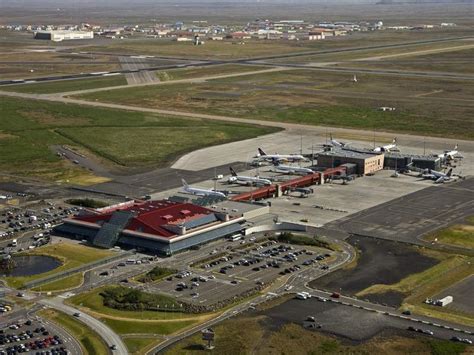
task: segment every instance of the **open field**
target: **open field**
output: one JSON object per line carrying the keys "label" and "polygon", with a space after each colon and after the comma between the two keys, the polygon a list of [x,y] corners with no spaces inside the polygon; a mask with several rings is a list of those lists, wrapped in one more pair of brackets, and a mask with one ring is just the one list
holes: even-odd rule
{"label": "open field", "polygon": [[31,93],[46,94],[71,91],[91,89],[105,87],[109,87],[122,85],[126,85],[127,83],[123,75],[119,75],[117,76],[101,77],[89,79],[85,79],[65,80],[41,83],[3,86],[0,90],[18,92]]}
{"label": "open field", "polygon": [[77,273],[72,275],[43,285],[32,289],[33,291],[46,292],[55,292],[67,290],[81,285],[84,279],[83,274],[81,273]]}
{"label": "open field", "polygon": [[225,64],[220,65],[188,67],[184,68],[167,70],[163,71],[157,71],[157,75],[161,81],[165,81],[187,79],[204,77],[218,75],[223,75],[228,74],[249,72],[268,68],[263,66],[251,65]]}
{"label": "open field", "polygon": [[130,353],[135,354],[141,354],[148,348],[155,343],[159,341],[160,340],[155,337],[144,337],[146,336],[139,337],[135,337],[129,336],[131,337],[124,337],[123,340],[127,347]]}
{"label": "open field", "polygon": [[[339,126],[444,136],[470,138],[474,137],[471,119],[474,109],[472,98],[474,94],[474,86],[458,81],[441,79],[390,77],[365,74],[358,77],[359,83],[352,83],[348,74],[322,72],[309,70],[291,70],[213,80],[204,83],[148,86],[132,90],[122,89],[86,94],[79,97],[89,100],[94,100],[146,107],[251,118],[307,124]],[[398,109],[394,112],[382,112],[376,109],[381,106],[394,106]]]}
{"label": "open field", "polygon": [[424,71],[453,72],[459,73],[474,74],[474,69],[472,65],[472,59],[474,56],[474,49],[471,48],[467,49],[431,54],[424,54],[413,57],[408,57],[390,58],[374,61],[355,61],[338,64],[341,66],[355,68],[367,68],[374,69],[397,70]]}
{"label": "open field", "polygon": [[460,246],[468,248],[474,248],[474,216],[466,219],[465,223],[458,224],[435,232],[425,237],[426,240],[431,241],[436,241],[437,243]]}
{"label": "open field", "polygon": [[109,353],[107,346],[98,334],[82,323],[74,319],[74,318],[59,311],[51,309],[39,311],[40,315],[48,319],[66,329],[81,345],[81,347],[85,354],[96,355],[104,355]]}
{"label": "open field", "polygon": [[[433,346],[442,347],[451,354],[462,354],[466,346],[445,341],[429,340],[420,338],[404,337],[400,334],[381,334],[367,341],[352,343],[321,332],[311,331],[305,329],[299,324],[260,314],[247,314],[223,322],[212,328],[215,332],[215,352],[222,354],[249,354],[253,353],[266,354],[280,354],[284,348],[284,354],[327,354],[344,353],[371,354],[378,353],[389,354],[410,353],[415,354],[430,353]],[[199,333],[180,342],[166,351],[166,354],[203,354],[207,352],[203,347],[204,343]]]}
{"label": "open field", "polygon": [[[59,243],[45,246],[35,249],[34,251],[25,253],[27,255],[41,255],[50,256],[59,259],[62,264],[57,268],[48,272],[35,275],[19,277],[6,277],[5,279],[10,286],[17,288],[21,287],[24,283],[51,275],[77,267],[98,260],[105,258],[114,254],[112,251],[104,250],[76,244],[68,243]],[[63,280],[59,280],[60,283]]]}
{"label": "open field", "polygon": [[102,322],[110,327],[119,335],[130,334],[143,334],[164,335],[168,335],[174,333],[192,325],[196,324],[199,320],[181,320],[162,322],[164,321],[142,321],[137,319],[133,320],[122,320],[110,318],[101,318]]}
{"label": "open field", "polygon": [[[274,128],[241,124],[232,124],[207,120],[179,118],[150,114],[79,106],[19,99],[2,98],[2,119],[0,123],[0,130],[4,138],[0,138],[0,167],[3,172],[42,177],[51,180],[73,181],[73,177],[93,176],[87,171],[80,169],[69,161],[60,158],[52,151],[51,146],[65,144],[83,149],[90,155],[94,153],[104,160],[129,167],[160,166],[168,164],[181,154],[210,145],[220,144],[236,140],[244,139],[274,132]],[[198,140],[196,134],[200,135]]]}

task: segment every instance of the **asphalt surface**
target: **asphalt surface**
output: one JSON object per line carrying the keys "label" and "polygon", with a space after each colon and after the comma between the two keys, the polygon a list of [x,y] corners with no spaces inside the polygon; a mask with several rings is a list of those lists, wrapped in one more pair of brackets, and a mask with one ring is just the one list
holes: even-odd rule
{"label": "asphalt surface", "polygon": [[435,186],[429,187],[343,218],[326,226],[328,228],[333,228],[348,233],[422,245],[427,244],[421,238],[430,232],[461,221],[467,217],[474,215],[474,177],[469,177],[464,180],[445,183],[441,186]]}
{"label": "asphalt surface", "polygon": [[440,299],[449,296],[453,296],[453,302],[445,307],[460,312],[468,313],[474,315],[474,299],[473,295],[474,285],[474,274],[455,284],[449,287],[433,297],[433,299]]}

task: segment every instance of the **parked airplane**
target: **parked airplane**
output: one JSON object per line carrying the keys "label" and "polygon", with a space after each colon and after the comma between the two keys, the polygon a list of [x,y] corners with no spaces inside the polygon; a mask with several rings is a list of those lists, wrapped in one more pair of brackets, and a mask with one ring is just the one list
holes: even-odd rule
{"label": "parked airplane", "polygon": [[269,179],[261,178],[257,176],[253,177],[249,176],[246,176],[238,175],[231,166],[229,168],[231,172],[231,176],[227,179],[229,183],[234,183],[246,185],[271,185],[272,182]]}
{"label": "parked airplane", "polygon": [[444,158],[448,160],[461,159],[464,157],[458,152],[458,145],[456,144],[453,150],[446,150],[442,153],[437,155],[436,156],[440,158]]}
{"label": "parked airplane", "polygon": [[308,161],[308,159],[301,155],[295,154],[284,155],[280,154],[271,154],[269,155],[264,152],[261,148],[258,148],[259,155],[258,153],[254,158],[256,158],[259,160],[271,161],[275,160],[282,161],[296,162],[303,161]]}
{"label": "parked airplane", "polygon": [[226,197],[226,195],[225,194],[221,192],[208,189],[198,188],[192,187],[188,185],[184,179],[182,179],[183,188],[184,192],[200,196],[211,196],[222,197]]}
{"label": "parked airplane", "polygon": [[452,178],[452,169],[453,171],[452,167],[447,173],[440,172],[433,170],[428,169],[428,172],[422,174],[421,177],[424,179],[429,179],[434,180],[435,183],[443,183],[451,180]]}
{"label": "parked airplane", "polygon": [[275,166],[275,171],[290,174],[311,174],[315,172],[312,169],[294,166],[285,165],[281,165],[277,160],[273,161],[273,165]]}
{"label": "parked airplane", "polygon": [[395,151],[399,151],[399,150],[397,146],[397,140],[395,137],[392,141],[392,143],[387,145],[377,147],[372,150],[375,152],[386,152]]}
{"label": "parked airplane", "polygon": [[340,142],[334,139],[333,138],[332,134],[330,134],[330,141],[329,141],[332,146],[339,147],[345,147],[350,145],[350,143],[348,142]]}

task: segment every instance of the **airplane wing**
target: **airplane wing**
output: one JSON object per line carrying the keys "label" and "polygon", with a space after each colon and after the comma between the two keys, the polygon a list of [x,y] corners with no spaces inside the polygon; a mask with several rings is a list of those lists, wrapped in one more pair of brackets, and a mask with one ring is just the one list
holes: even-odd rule
{"label": "airplane wing", "polygon": [[436,178],[435,183],[443,183],[445,181],[445,177],[441,177],[437,179]]}

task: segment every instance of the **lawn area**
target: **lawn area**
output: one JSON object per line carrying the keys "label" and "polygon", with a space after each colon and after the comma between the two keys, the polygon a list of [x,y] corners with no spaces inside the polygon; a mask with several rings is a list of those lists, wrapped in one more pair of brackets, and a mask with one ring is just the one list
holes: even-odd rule
{"label": "lawn area", "polygon": [[127,83],[123,75],[93,78],[55,81],[52,82],[36,83],[17,85],[4,86],[0,88],[0,90],[7,91],[11,91],[25,93],[32,93],[45,94],[65,92],[106,87],[109,87],[122,85],[126,85]]}
{"label": "lawn area", "polygon": [[193,320],[187,320],[179,321],[181,320],[171,321],[152,321],[130,320],[121,320],[109,318],[101,318],[102,322],[112,328],[116,333],[121,335],[126,334],[147,334],[166,335],[171,334],[197,323],[199,319]]}
{"label": "lawn area", "polygon": [[93,331],[82,323],[74,319],[74,318],[59,311],[51,309],[39,311],[39,314],[64,328],[77,340],[78,340],[85,354],[95,355],[110,354],[107,346],[96,332]]}
{"label": "lawn area", "polygon": [[104,305],[104,298],[100,293],[111,286],[107,287],[103,287],[99,288],[73,296],[67,300],[67,303],[80,307],[84,310],[103,317],[113,317],[129,319],[154,320],[171,320],[192,317],[194,316],[180,312],[169,312],[147,311],[148,310],[140,311],[135,311],[121,310],[108,307]]}
{"label": "lawn area", "polygon": [[151,282],[155,282],[160,280],[177,272],[177,270],[157,266],[145,274],[138,277],[136,277],[136,280],[143,283]]}
{"label": "lawn area", "polygon": [[[94,248],[82,245],[62,242],[62,243],[48,245],[38,248],[33,251],[24,253],[28,255],[41,255],[50,256],[58,259],[61,261],[62,265],[55,269],[48,272],[30,276],[18,277],[6,277],[5,279],[10,286],[17,288],[21,287],[24,283],[48,276],[80,266],[98,260],[105,258],[114,254],[114,252],[106,250]],[[62,279],[57,281],[56,286],[61,283]],[[73,279],[69,281],[75,281]]]}
{"label": "lawn area", "polygon": [[44,292],[53,292],[66,290],[80,286],[83,282],[84,278],[82,273],[77,273],[72,275],[65,278],[54,281],[32,289],[33,291]]}
{"label": "lawn area", "polygon": [[431,241],[436,240],[437,243],[453,245],[468,248],[474,248],[474,217],[466,219],[466,222],[461,224],[456,225],[437,231],[431,234],[424,239]]}
{"label": "lawn area", "polygon": [[259,70],[268,69],[268,67],[252,65],[224,64],[223,65],[203,66],[190,67],[163,71],[159,71],[156,73],[161,81],[165,81],[187,79],[221,75],[241,73],[250,72]]}
{"label": "lawn area", "polygon": [[158,342],[159,340],[155,337],[124,337],[123,340],[128,349],[130,353],[135,354],[141,354],[149,347],[153,344]]}
{"label": "lawn area", "polygon": [[[278,327],[271,326],[271,319],[262,315],[257,316],[241,316],[220,323],[212,328],[215,332],[215,353],[222,354],[284,354],[288,355],[311,354],[317,355],[328,354],[430,354],[433,348],[449,350],[446,354],[461,354],[467,346],[461,344],[456,344],[448,341],[428,340],[417,338],[407,338],[399,336],[381,337],[376,337],[355,345],[347,345],[338,339],[315,331],[309,331],[297,324],[283,324]],[[180,342],[166,351],[166,355],[191,354],[204,354],[209,352],[203,348],[204,342],[201,338],[201,334],[197,334]]]}
{"label": "lawn area", "polygon": [[143,113],[22,99],[0,97],[1,117],[0,126],[0,170],[5,173],[33,176],[55,181],[68,182],[98,183],[97,179],[89,172],[56,155],[51,148],[52,145],[67,145],[72,148],[78,148],[87,155],[97,155],[112,167],[114,162],[129,167],[157,167],[164,166],[180,155],[199,148],[259,136],[277,131],[277,129],[245,124],[234,124],[217,121],[171,117],[155,114]]}
{"label": "lawn area", "polygon": [[[299,69],[218,79],[191,85],[182,83],[151,86],[129,90],[119,89],[80,95],[82,99],[115,103],[144,107],[230,116],[236,117],[316,125],[321,125],[422,134],[427,135],[473,139],[472,120],[474,109],[471,99],[474,94],[474,87],[461,81],[443,79],[392,77],[364,74],[358,75],[358,83],[351,83],[351,75]],[[389,104],[397,109],[393,112],[382,112],[376,108]]]}

